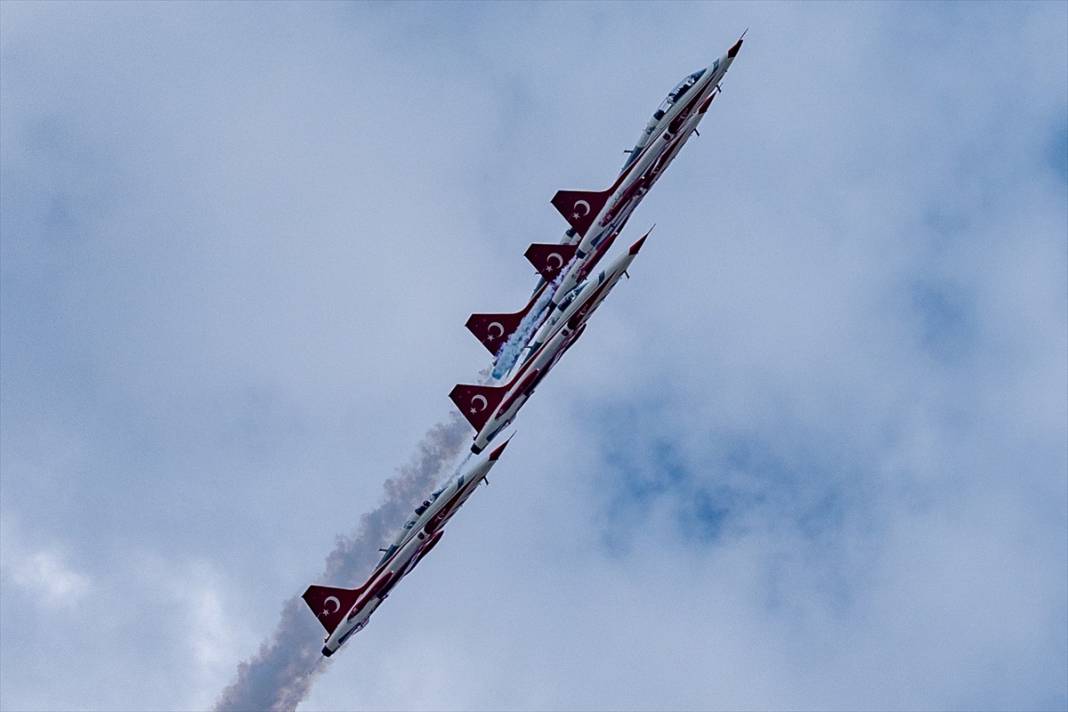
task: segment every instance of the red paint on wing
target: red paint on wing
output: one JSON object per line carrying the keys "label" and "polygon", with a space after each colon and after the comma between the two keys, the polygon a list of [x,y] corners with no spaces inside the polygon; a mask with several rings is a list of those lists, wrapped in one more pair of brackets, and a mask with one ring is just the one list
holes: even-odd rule
{"label": "red paint on wing", "polygon": [[706,113],[717,93],[711,93],[708,98],[704,101],[699,109],[699,113],[702,114]]}
{"label": "red paint on wing", "polygon": [[544,286],[535,292],[528,304],[519,312],[509,313],[472,314],[465,324],[468,330],[489,350],[491,354],[495,355],[519,326],[522,320],[531,310],[544,290]]}
{"label": "red paint on wing", "polygon": [[301,595],[303,599],[329,634],[333,632],[358,599],[364,588],[348,589],[312,585]]}
{"label": "red paint on wing", "polygon": [[562,190],[557,192],[552,199],[551,202],[577,233],[584,236],[612,194],[613,188],[605,191],[576,191]]}
{"label": "red paint on wing", "polygon": [[513,391],[511,396],[501,405],[499,412],[504,413],[511,407],[518,398],[528,395],[531,387],[537,383],[539,371],[538,369],[532,369]]}
{"label": "red paint on wing", "polygon": [[493,386],[457,384],[449,394],[450,398],[468,421],[475,429],[480,431],[485,424],[494,413],[508,390],[506,386]]}
{"label": "red paint on wing", "polygon": [[420,549],[417,553],[414,561],[409,570],[414,569],[415,565],[431,551],[437,544],[443,535],[444,531],[443,529],[436,532]]}
{"label": "red paint on wing", "polygon": [[577,245],[571,245],[548,243],[534,243],[529,246],[524,255],[546,281],[551,282],[572,259],[577,249]]}

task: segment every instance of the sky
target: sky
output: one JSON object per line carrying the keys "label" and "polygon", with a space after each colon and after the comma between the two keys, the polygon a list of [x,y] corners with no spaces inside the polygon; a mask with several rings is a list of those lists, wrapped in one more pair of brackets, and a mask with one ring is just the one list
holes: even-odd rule
{"label": "sky", "polygon": [[[0,3],[0,702],[2,710],[208,710],[275,630],[285,603],[311,583],[352,587],[362,580],[321,580],[327,555],[384,501],[383,482],[417,459],[425,436],[450,418],[449,390],[489,364],[483,349],[462,327],[469,313],[520,309],[534,284],[525,246],[558,239],[566,226],[548,201],[556,190],[608,187],[652,111],[677,80],[719,57],[748,26],[745,44],[700,130],[632,217],[621,243],[657,224],[630,272],[516,421],[517,433],[490,481],[449,524],[447,537],[315,680],[299,709],[1062,710],[1068,708],[1068,3],[465,4],[7,3]],[[318,645],[323,632],[309,612],[305,634]]]}

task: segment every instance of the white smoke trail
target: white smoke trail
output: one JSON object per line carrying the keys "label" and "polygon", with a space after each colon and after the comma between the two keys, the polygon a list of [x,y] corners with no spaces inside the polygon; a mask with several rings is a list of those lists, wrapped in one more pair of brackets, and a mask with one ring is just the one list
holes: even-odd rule
{"label": "white smoke trail", "polygon": [[[422,439],[411,461],[384,483],[385,498],[377,508],[363,515],[358,526],[351,536],[338,535],[335,549],[327,556],[324,572],[317,582],[340,586],[358,583],[376,562],[379,548],[460,452],[469,433],[469,425],[456,414],[450,419],[433,427]],[[321,656],[322,631],[298,594],[284,604],[280,620],[273,634],[252,658],[238,665],[235,681],[222,692],[214,708],[218,712],[257,711],[270,710],[274,712],[293,711],[306,696],[319,673],[327,668],[327,660]]]}
{"label": "white smoke trail", "polygon": [[509,338],[498,354],[496,363],[491,374],[498,381],[508,373],[533,335],[535,328],[541,324],[541,316],[551,299],[559,283],[554,281],[543,293],[532,309],[524,317],[515,331]]}

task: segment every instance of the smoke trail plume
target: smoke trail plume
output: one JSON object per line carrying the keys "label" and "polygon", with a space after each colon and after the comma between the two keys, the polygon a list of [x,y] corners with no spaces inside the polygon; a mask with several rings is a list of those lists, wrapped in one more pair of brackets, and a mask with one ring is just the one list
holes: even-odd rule
{"label": "smoke trail plume", "polygon": [[[345,585],[356,582],[376,563],[379,548],[408,513],[461,451],[469,425],[455,414],[447,422],[437,424],[422,438],[412,459],[384,484],[384,501],[374,510],[362,515],[358,526],[350,536],[339,535],[334,550],[327,556],[324,572],[319,581],[333,585]],[[298,594],[284,604],[280,620],[273,634],[252,658],[239,664],[235,681],[222,692],[215,708],[218,712],[254,710],[291,711],[305,698],[318,674],[326,668],[327,660],[321,656],[321,631]]]}
{"label": "smoke trail plume", "polygon": [[535,305],[521,321],[514,333],[508,339],[498,355],[496,365],[493,369],[492,374],[493,378],[499,380],[504,377],[516,362],[522,350],[526,346],[533,335],[535,327],[541,323],[541,316],[551,299],[559,282],[559,277],[544,292]]}

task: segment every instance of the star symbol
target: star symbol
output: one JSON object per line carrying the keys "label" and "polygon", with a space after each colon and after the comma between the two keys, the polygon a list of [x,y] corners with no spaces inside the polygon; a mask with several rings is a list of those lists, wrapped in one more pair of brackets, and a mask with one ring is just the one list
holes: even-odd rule
{"label": "star symbol", "polygon": [[471,415],[472,414],[475,414],[479,411],[475,408],[473,406],[470,410]]}

